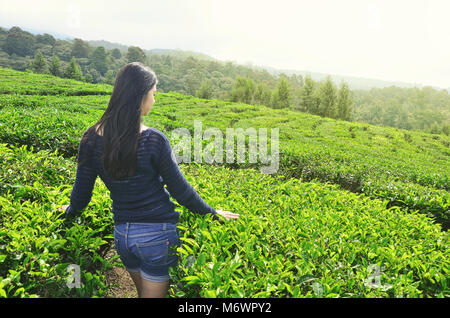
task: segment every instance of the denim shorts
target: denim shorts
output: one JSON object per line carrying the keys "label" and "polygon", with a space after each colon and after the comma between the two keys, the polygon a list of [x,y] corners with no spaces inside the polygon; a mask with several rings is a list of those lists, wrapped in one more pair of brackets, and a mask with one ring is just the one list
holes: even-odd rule
{"label": "denim shorts", "polygon": [[170,279],[169,272],[169,267],[178,265],[178,256],[175,249],[180,246],[179,232],[175,224],[169,223],[126,223],[115,225],[114,236],[115,247],[120,258],[126,268],[130,272],[140,272],[142,278],[149,281],[156,282],[163,282]]}

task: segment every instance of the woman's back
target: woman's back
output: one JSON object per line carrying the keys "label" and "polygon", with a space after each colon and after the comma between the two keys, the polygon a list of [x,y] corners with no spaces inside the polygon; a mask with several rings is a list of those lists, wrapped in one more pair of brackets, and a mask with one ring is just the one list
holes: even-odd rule
{"label": "woman's back", "polygon": [[[96,140],[89,140],[87,145],[80,145],[79,156],[91,156],[85,165],[77,167],[77,178],[71,196],[71,206],[77,210],[84,208],[90,200],[96,176],[100,177],[110,192],[110,196],[113,202],[112,210],[116,224],[131,222],[160,223],[178,223],[179,213],[175,211],[175,205],[170,199],[170,194],[182,205],[186,206],[190,211],[202,214],[210,213],[215,214],[215,210],[208,205],[197,193],[184,177],[177,164],[168,138],[160,131],[154,128],[148,128],[140,132],[137,153],[137,167],[135,175],[118,180],[111,178],[105,170],[101,159],[103,151],[102,138],[101,132],[95,135]],[[168,191],[163,187],[167,184]],[[85,151],[85,147],[90,149]]]}
{"label": "woman's back", "polygon": [[96,142],[95,155],[96,153],[95,161],[98,174],[110,192],[110,196],[112,200],[112,211],[114,214],[114,219],[116,223],[132,222],[147,222],[158,223],[162,222],[173,223],[177,223],[179,215],[174,211],[175,205],[169,198],[169,193],[165,190],[163,182],[157,170],[157,165],[153,164],[159,160],[164,160],[164,158],[158,158],[162,146],[163,138],[159,135],[163,133],[150,128],[141,132],[137,152],[137,169],[134,176],[127,177],[122,180],[115,180],[109,177],[103,167],[101,160],[102,150],[101,135],[96,136],[100,142]]}

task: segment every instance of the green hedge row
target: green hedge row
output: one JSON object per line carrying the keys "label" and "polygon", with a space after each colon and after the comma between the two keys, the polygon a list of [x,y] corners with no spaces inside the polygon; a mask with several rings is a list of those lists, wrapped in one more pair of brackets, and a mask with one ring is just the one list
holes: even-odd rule
{"label": "green hedge row", "polygon": [[[160,94],[150,116],[145,118],[146,125],[160,129],[176,144],[170,133],[177,127],[187,127],[190,131],[193,138],[195,114],[203,114],[202,120],[203,132],[209,127],[217,127],[224,133],[223,149],[225,149],[225,132],[228,127],[240,127],[270,128],[279,127],[280,135],[280,160],[277,174],[301,179],[305,181],[316,180],[338,184],[343,188],[359,193],[364,193],[374,198],[389,198],[389,206],[396,205],[434,215],[444,228],[448,228],[450,219],[448,187],[449,183],[447,152],[445,148],[439,148],[446,139],[434,139],[432,135],[414,135],[412,142],[404,140],[402,132],[392,129],[321,119],[313,124],[302,117],[311,117],[311,115],[282,115],[278,110],[259,109],[255,106],[226,104],[216,100],[223,107],[191,97],[179,104],[171,105],[182,98],[176,93]],[[84,131],[101,117],[108,102],[108,96],[93,96],[85,97],[0,95],[0,141],[13,145],[32,145],[36,151],[46,149],[60,153],[67,157],[76,156],[79,140]],[[227,164],[224,150],[223,165],[232,168],[259,168],[262,163],[250,164],[246,153],[246,163],[237,163]],[[386,143],[388,132],[397,150],[394,157]],[[354,140],[346,135],[349,130],[356,133],[360,136]],[[194,161],[193,141],[192,137],[191,152],[191,161]],[[379,143],[367,143],[370,138],[382,141]],[[203,140],[203,148],[211,141]],[[417,152],[420,146],[424,152]],[[254,118],[261,118],[259,122]],[[248,151],[248,137],[246,143]]]}
{"label": "green hedge row", "polygon": [[37,74],[30,72],[22,72],[7,68],[0,68],[0,75],[1,81],[0,90],[0,94],[12,94],[10,93],[29,95],[111,95],[113,86],[106,84],[92,84],[70,79],[65,79],[50,75]]}
{"label": "green hedge row", "polygon": [[[214,208],[232,211],[241,215],[239,219],[221,225],[208,218],[193,214],[177,204],[177,208],[182,214],[179,225],[182,245],[178,250],[180,261],[179,267],[170,269],[173,280],[170,290],[170,297],[449,297],[449,236],[426,215],[396,207],[386,208],[386,202],[340,189],[337,185],[324,184],[261,174],[253,169],[231,169],[224,167],[205,166],[194,164],[180,166],[188,180],[205,200]],[[49,151],[33,153],[25,147],[18,148],[1,144],[0,153],[9,153],[9,163],[17,167],[22,163],[24,176],[47,181],[35,185],[33,191],[42,195],[31,195],[14,188],[0,195],[0,297],[102,297],[109,289],[104,273],[112,267],[114,260],[106,260],[104,256],[111,242],[113,230],[109,194],[103,183],[98,178],[94,191],[92,201],[75,222],[64,224],[58,216],[57,208],[68,202],[75,171],[75,163]],[[70,264],[78,264],[81,270],[81,288],[67,288],[67,282],[71,273],[66,270]],[[37,170],[43,158],[47,158],[49,168],[59,162],[60,170],[69,172],[60,178],[45,175],[45,170]],[[379,269],[379,276],[372,277]]]}

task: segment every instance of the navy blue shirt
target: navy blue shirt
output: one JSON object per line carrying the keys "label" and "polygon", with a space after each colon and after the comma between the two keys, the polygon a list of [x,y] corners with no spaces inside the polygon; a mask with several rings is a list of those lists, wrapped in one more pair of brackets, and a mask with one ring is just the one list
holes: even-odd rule
{"label": "navy blue shirt", "polygon": [[[135,175],[118,180],[113,179],[105,172],[101,158],[103,145],[101,141],[103,136],[95,134],[95,148],[91,139],[86,145],[79,144],[78,157],[83,161],[88,156],[87,163],[77,167],[76,179],[71,194],[69,206],[66,210],[66,214],[77,214],[87,206],[91,199],[96,177],[100,177],[110,192],[110,196],[112,200],[112,211],[115,224],[130,222],[159,223],[178,223],[180,213],[174,210],[175,204],[169,199],[170,195],[176,199],[178,203],[184,206],[191,212],[202,214],[210,213],[214,215],[218,213],[204,201],[186,179],[179,168],[169,140],[163,133],[154,128],[148,128],[140,133],[137,155],[137,169]],[[167,190],[163,186],[167,184]]]}

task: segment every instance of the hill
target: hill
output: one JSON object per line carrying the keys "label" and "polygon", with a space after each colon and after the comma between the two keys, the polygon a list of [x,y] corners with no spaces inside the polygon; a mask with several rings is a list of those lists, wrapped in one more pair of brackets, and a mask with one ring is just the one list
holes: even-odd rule
{"label": "hill", "polygon": [[[172,134],[176,128],[185,128],[192,136],[196,129],[195,120],[201,120],[202,129],[215,128],[225,136],[227,128],[242,128],[246,145],[244,162],[194,162],[194,152],[180,167],[190,183],[211,206],[241,214],[238,220],[220,225],[177,205],[182,217],[178,226],[183,244],[178,250],[180,258],[179,267],[171,269],[172,282],[170,297],[448,297],[449,242],[447,228],[449,216],[449,137],[329,119],[313,115],[257,105],[202,99],[174,92],[158,93],[152,112],[144,120],[145,125],[162,130],[174,147],[179,139]],[[112,86],[100,86],[0,68],[0,186],[0,297],[104,297],[109,287],[104,274],[117,265],[117,257],[105,257],[113,248],[113,226],[109,193],[102,181],[97,179],[91,202],[79,218],[67,224],[58,216],[57,207],[68,202],[76,174],[76,156],[82,133],[100,118],[107,106]],[[251,143],[244,130],[248,128],[268,129],[270,154],[279,153],[278,169],[273,174],[261,174],[260,169],[267,162],[251,162],[248,147]],[[69,276],[67,269],[70,264],[81,264],[81,288],[63,288]],[[372,279],[377,267],[380,283]],[[203,147],[212,142],[204,137]],[[272,131],[279,128],[278,139]],[[235,159],[239,152],[234,148]],[[81,96],[78,91],[89,93]]]}
{"label": "hill", "polygon": [[174,50],[170,49],[153,49],[149,50],[144,50],[148,55],[150,57],[153,55],[166,55],[171,56],[182,59],[186,59],[188,57],[193,57],[200,60],[209,61],[218,61],[218,60],[212,57],[202,53],[178,49]]}
{"label": "hill", "polygon": [[[404,83],[386,82],[382,83],[368,79],[349,78],[336,75],[330,76],[330,81],[324,80],[325,74],[301,71],[284,70],[285,75],[279,70],[236,64],[230,61],[224,62],[198,52],[159,49],[147,50],[106,41],[85,41],[81,39],[57,40],[51,34],[34,35],[17,27],[7,30],[0,27],[0,66],[22,71],[29,70],[38,73],[49,73],[66,78],[73,78],[91,83],[104,83],[113,84],[115,76],[121,67],[130,61],[130,52],[133,60],[142,61],[154,69],[160,78],[159,87],[160,92],[175,91],[185,95],[245,102],[251,104],[261,104],[274,108],[285,107],[324,116],[328,113],[324,108],[324,101],[329,99],[337,101],[325,107],[329,110],[328,117],[339,118],[378,125],[450,135],[450,96],[447,90],[438,90],[431,87],[409,88],[394,86],[382,87],[388,85],[411,86]],[[339,86],[342,80],[347,80],[353,90]],[[337,108],[338,95],[349,97],[342,99]],[[333,109],[340,108],[349,111],[339,111],[339,117]],[[366,90],[370,86],[379,86],[384,88],[373,88]],[[286,89],[284,93],[278,89]]]}
{"label": "hill", "polygon": [[[422,88],[426,86],[419,83],[411,83],[395,81],[390,81],[375,79],[358,77],[354,76],[349,76],[336,74],[322,73],[302,70],[286,69],[277,69],[269,67],[262,67],[267,70],[272,74],[278,76],[283,73],[290,76],[294,74],[304,76],[309,75],[312,79],[316,81],[320,81],[325,80],[329,75],[332,80],[338,84],[344,82],[348,84],[351,89],[358,90],[358,89],[365,90],[369,90],[372,88],[380,88],[394,86],[404,88],[411,88],[413,87]],[[435,89],[441,90],[441,87],[432,87]],[[450,93],[450,88],[448,88],[448,89]]]}
{"label": "hill", "polygon": [[[258,66],[251,64],[244,65],[249,68],[259,70],[265,70],[275,76],[280,76],[280,74],[285,74],[289,76],[296,75],[300,75],[304,77],[308,74],[314,81],[323,81],[329,76],[336,83],[346,82],[352,90],[353,89],[369,90],[372,88],[380,88],[394,86],[404,88],[414,88],[412,87],[422,88],[426,86],[419,83],[412,83],[396,81],[389,81],[376,79],[325,73],[304,70],[286,69],[281,69],[260,65]],[[189,51],[178,49],[144,49],[144,52],[149,56],[157,54],[158,55],[167,55],[179,58],[184,59],[190,56],[200,60],[221,62],[222,63],[226,63],[226,61],[221,61],[204,53]],[[117,48],[125,52],[127,50],[127,46],[102,40],[100,41],[86,41],[93,46],[103,46],[109,49]],[[440,91],[442,87],[436,87],[430,86]],[[446,88],[450,92],[450,88]]]}

